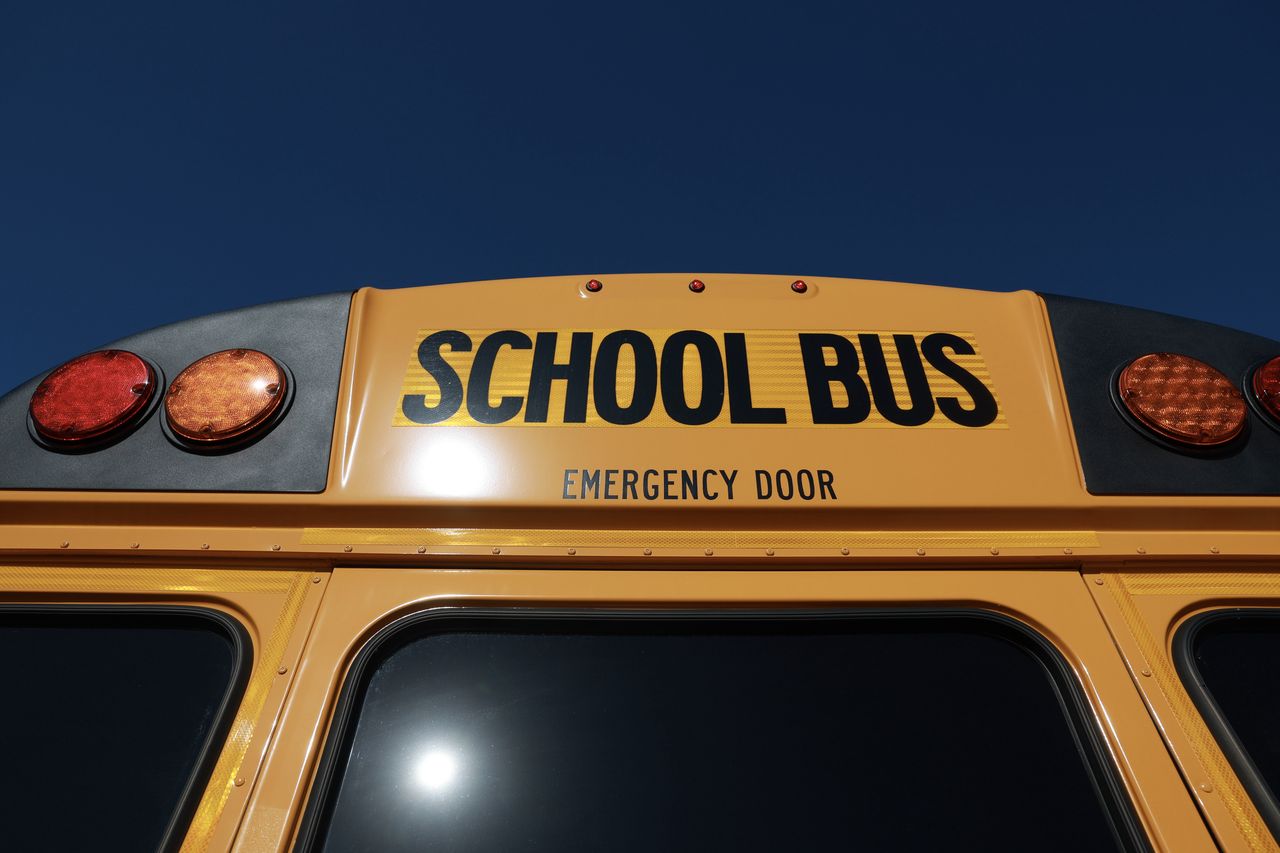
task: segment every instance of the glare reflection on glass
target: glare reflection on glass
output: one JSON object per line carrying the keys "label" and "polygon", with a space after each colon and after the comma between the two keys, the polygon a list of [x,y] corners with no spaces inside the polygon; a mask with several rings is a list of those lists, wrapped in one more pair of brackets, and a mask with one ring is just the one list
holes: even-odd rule
{"label": "glare reflection on glass", "polygon": [[420,758],[414,768],[414,779],[420,788],[433,792],[444,792],[450,788],[457,775],[458,763],[454,754],[444,749],[431,749]]}

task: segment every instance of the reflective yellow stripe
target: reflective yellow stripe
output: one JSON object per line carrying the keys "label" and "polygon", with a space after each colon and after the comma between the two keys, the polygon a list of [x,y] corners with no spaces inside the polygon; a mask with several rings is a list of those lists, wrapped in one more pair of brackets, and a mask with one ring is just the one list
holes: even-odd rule
{"label": "reflective yellow stripe", "polygon": [[351,545],[567,547],[634,548],[647,547],[697,549],[708,547],[735,548],[838,548],[864,549],[1024,547],[1028,548],[1099,547],[1097,536],[1093,531],[834,531],[761,530],[745,531],[687,531],[620,529],[502,529],[480,528],[305,528],[301,540],[304,545]]}
{"label": "reflective yellow stripe", "polygon": [[1190,744],[1196,759],[1206,772],[1217,794],[1225,804],[1236,826],[1253,851],[1275,851],[1280,850],[1264,822],[1182,683],[1163,639],[1155,636],[1147,629],[1137,606],[1136,595],[1220,595],[1260,593],[1276,594],[1280,589],[1276,576],[1259,573],[1196,575],[1165,573],[1148,575],[1117,573],[1109,576],[1113,581],[1109,586],[1127,627],[1134,638],[1161,694],[1173,711],[1175,720]]}

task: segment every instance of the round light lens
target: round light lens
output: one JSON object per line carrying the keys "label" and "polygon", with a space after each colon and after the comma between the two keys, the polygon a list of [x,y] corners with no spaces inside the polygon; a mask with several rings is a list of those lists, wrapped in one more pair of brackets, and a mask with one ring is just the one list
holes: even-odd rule
{"label": "round light lens", "polygon": [[165,415],[169,427],[180,440],[206,447],[248,440],[274,423],[288,390],[287,374],[273,358],[259,351],[234,348],[203,357],[183,370],[172,383],[165,400]]}
{"label": "round light lens", "polygon": [[1276,422],[1280,424],[1280,355],[1265,363],[1256,369],[1251,380],[1251,390],[1255,400],[1260,408]]}
{"label": "round light lens", "polygon": [[58,367],[39,384],[32,397],[29,409],[31,426],[39,437],[52,443],[70,446],[81,446],[109,440],[135,425],[145,411],[155,392],[156,373],[145,360],[133,353],[121,350],[103,350],[83,355]]}
{"label": "round light lens", "polygon": [[1229,443],[1243,432],[1246,424],[1247,408],[1242,394],[1228,377],[1208,364],[1187,356],[1168,353],[1152,353],[1136,359],[1123,369],[1118,380],[1119,399],[1130,414],[1143,426],[1164,439],[1191,447],[1211,448]]}

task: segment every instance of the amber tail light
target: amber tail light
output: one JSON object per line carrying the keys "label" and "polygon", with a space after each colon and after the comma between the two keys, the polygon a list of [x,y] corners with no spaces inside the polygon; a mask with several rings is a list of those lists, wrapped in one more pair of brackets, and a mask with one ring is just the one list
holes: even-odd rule
{"label": "amber tail light", "polygon": [[1227,376],[1208,364],[1188,356],[1170,353],[1153,353],[1139,357],[1124,367],[1117,377],[1115,390],[1121,410],[1147,433],[1167,443],[1186,449],[1212,449],[1225,447],[1243,434],[1247,421],[1247,406],[1241,392]]}
{"label": "amber tail light", "polygon": [[172,381],[165,399],[165,424],[172,438],[185,448],[201,450],[218,450],[236,447],[259,438],[274,426],[285,413],[294,388],[289,372],[283,365],[264,353],[248,349],[232,349],[210,354],[189,365]]}

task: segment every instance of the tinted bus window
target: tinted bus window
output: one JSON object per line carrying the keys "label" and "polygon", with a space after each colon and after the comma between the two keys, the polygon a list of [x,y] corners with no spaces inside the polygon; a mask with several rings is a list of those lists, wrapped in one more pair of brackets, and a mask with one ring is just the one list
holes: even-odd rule
{"label": "tinted bus window", "polygon": [[984,617],[774,618],[625,617],[510,619],[423,618],[376,639],[352,672],[300,846],[329,851],[494,851],[1061,850],[1126,849],[1129,844],[1084,732],[1048,650],[1012,625]]}
{"label": "tinted bus window", "polygon": [[1280,703],[1280,611],[1230,610],[1210,613],[1193,620],[1179,633],[1178,663],[1182,676],[1205,719],[1274,834],[1280,837],[1280,812],[1276,806],[1275,792],[1280,791],[1280,729],[1275,722]]}
{"label": "tinted bus window", "polygon": [[224,706],[234,695],[247,646],[229,620],[199,611],[172,607],[173,612],[122,608],[77,608],[55,611],[26,608],[0,609],[0,665],[6,688],[0,706],[0,737],[3,743],[4,773],[0,775],[0,808],[6,816],[0,829],[5,850],[146,851],[180,843],[192,810],[202,792],[202,757],[215,751]]}

